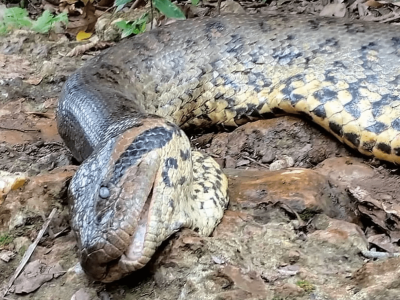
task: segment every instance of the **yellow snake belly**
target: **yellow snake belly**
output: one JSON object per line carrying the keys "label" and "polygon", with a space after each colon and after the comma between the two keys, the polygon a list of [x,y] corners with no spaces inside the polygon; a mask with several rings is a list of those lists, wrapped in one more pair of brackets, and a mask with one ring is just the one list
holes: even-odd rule
{"label": "yellow snake belly", "polygon": [[69,192],[71,203],[72,225],[79,242],[81,263],[87,273],[96,280],[113,281],[146,265],[158,246],[181,227],[188,227],[208,236],[220,220],[227,205],[227,181],[218,165],[210,158],[190,150],[190,144],[182,129],[215,125],[237,126],[246,122],[283,113],[300,114],[320,125],[340,140],[364,154],[395,163],[400,162],[400,97],[400,68],[398,64],[400,56],[400,35],[396,27],[389,25],[304,16],[227,15],[216,18],[196,19],[178,22],[123,41],[99,55],[71,76],[66,83],[60,98],[57,116],[59,132],[75,157],[83,163],[72,180]]}

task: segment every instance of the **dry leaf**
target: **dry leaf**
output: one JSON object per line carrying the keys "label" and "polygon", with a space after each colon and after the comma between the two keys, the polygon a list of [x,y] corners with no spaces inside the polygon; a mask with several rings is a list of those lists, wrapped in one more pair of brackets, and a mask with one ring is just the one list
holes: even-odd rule
{"label": "dry leaf", "polygon": [[368,0],[365,4],[370,7],[376,8],[380,8],[380,7],[384,6],[384,5],[377,1],[373,0]]}
{"label": "dry leaf", "polygon": [[83,31],[79,31],[76,37],[76,40],[79,41],[85,40],[89,39],[92,35],[92,33],[88,33]]}

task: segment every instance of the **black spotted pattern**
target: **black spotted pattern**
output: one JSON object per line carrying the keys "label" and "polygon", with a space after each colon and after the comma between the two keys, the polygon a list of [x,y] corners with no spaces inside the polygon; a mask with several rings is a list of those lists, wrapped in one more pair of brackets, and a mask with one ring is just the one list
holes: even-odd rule
{"label": "black spotted pattern", "polygon": [[178,169],[178,166],[177,159],[172,157],[170,157],[165,160],[164,170],[163,168],[162,175],[163,181],[167,187],[173,187],[173,184],[169,176],[169,170],[172,169]]}
{"label": "black spotted pattern", "polygon": [[134,140],[128,148],[124,151],[116,162],[115,162],[113,174],[110,180],[110,182],[116,185],[124,174],[126,170],[137,162],[145,154],[150,152],[155,149],[159,149],[163,147],[172,139],[173,135],[176,131],[173,127],[169,129],[165,127],[155,127],[145,131],[139,135]]}

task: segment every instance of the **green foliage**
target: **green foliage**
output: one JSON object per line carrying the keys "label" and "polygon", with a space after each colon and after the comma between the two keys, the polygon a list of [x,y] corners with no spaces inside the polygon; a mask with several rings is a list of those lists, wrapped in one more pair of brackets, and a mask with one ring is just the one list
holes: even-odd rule
{"label": "green foliage", "polygon": [[300,280],[296,282],[296,285],[303,289],[306,293],[311,293],[314,289],[315,291],[315,289],[314,285],[309,282],[305,280]]}
{"label": "green foliage", "polygon": [[2,33],[6,33],[11,30],[13,29],[17,29],[25,27],[30,27],[32,24],[31,20],[29,19],[27,10],[17,7],[12,7],[14,8],[9,8],[4,11],[4,17],[2,21],[0,19],[0,32]]}
{"label": "green foliage", "polygon": [[13,237],[7,234],[2,234],[4,235],[0,235],[0,246],[5,246],[7,245],[13,241]]}
{"label": "green foliage", "polygon": [[192,5],[198,6],[197,5],[199,4],[200,0],[191,0]]}
{"label": "green foliage", "polygon": [[45,10],[42,15],[36,20],[31,28],[33,30],[40,33],[45,33],[49,32],[54,25],[58,22],[62,22],[66,24],[68,23],[68,18],[67,13],[62,13],[56,16],[54,16],[49,12],[51,11]]}
{"label": "green foliage", "polygon": [[132,22],[128,22],[123,20],[115,23],[115,25],[121,29],[122,29],[122,32],[121,37],[124,38],[132,34],[138,34],[144,32],[146,28],[147,18],[148,20],[148,15],[149,14],[145,13],[138,19]]}
{"label": "green foliage", "polygon": [[183,13],[176,5],[172,3],[168,0],[153,0],[154,6],[163,14],[167,17],[177,19],[186,19],[185,15]]}
{"label": "green foliage", "polygon": [[42,15],[35,22],[29,19],[27,10],[16,7],[5,9],[4,17],[3,20],[0,20],[0,34],[5,34],[10,31],[14,29],[26,28],[41,33],[45,33],[49,32],[56,22],[64,22],[65,24],[69,21],[66,13],[60,14],[54,17],[48,10],[44,11]]}

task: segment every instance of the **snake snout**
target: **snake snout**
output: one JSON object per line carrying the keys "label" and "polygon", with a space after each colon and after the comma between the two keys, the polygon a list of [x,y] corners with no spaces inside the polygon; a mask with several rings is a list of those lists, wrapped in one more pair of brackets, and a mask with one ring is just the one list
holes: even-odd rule
{"label": "snake snout", "polygon": [[90,223],[96,223],[98,231],[93,237],[101,234],[102,238],[95,241],[90,241],[86,239],[88,245],[82,245],[81,265],[87,274],[95,280],[108,281],[106,278],[112,277],[112,281],[119,279],[126,273],[117,266],[121,259],[127,256],[143,262],[137,269],[143,267],[148,260],[144,261],[141,256],[143,252],[144,242],[147,232],[149,208],[152,201],[152,193],[159,162],[158,153],[155,151],[145,154],[133,164],[125,168],[123,176],[116,182],[112,183],[112,179],[105,184],[104,181],[100,186],[95,207],[97,217]]}

